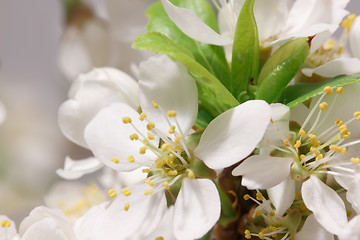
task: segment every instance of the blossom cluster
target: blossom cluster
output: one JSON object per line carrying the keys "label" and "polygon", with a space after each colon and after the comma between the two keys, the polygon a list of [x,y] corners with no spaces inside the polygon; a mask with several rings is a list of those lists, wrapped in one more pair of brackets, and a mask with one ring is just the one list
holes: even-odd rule
{"label": "blossom cluster", "polygon": [[102,171],[97,184],[62,183],[45,198],[46,205],[35,209],[23,220],[18,231],[11,219],[1,215],[0,239],[108,240],[159,239],[252,239],[301,240],[360,239],[360,164],[360,75],[360,18],[344,9],[350,0],[196,0],[158,0],[147,9],[148,32],[138,37],[133,44],[133,48],[157,53],[142,61],[134,70],[135,78],[117,69],[108,67],[94,69],[77,77],[69,92],[69,99],[59,107],[59,127],[68,139],[92,152],[93,157],[77,160],[66,158],[64,168],[56,171],[63,179],[74,180],[96,171]]}

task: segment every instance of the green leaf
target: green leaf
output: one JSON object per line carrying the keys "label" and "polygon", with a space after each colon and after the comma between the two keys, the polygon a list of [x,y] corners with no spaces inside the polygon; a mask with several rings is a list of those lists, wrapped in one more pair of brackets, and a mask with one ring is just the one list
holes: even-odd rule
{"label": "green leaf", "polygon": [[259,86],[256,97],[258,99],[266,100],[268,103],[272,103],[279,97],[281,93],[288,84],[300,69],[309,54],[309,46],[307,38],[299,38],[289,42],[278,49],[268,60],[265,64],[261,71],[259,78]]}
{"label": "green leaf", "polygon": [[257,82],[259,63],[259,54],[260,50],[259,43],[258,31],[253,11],[254,0],[247,0],[244,4],[239,15],[236,27],[232,56],[231,71],[232,83],[230,88],[232,93],[238,100],[240,99],[239,95],[243,95],[242,92],[248,92],[248,85],[251,80],[255,83]]}
{"label": "green leaf", "polygon": [[208,125],[214,118],[203,106],[199,104],[197,119],[195,125],[198,129],[199,130],[205,129]]}
{"label": "green leaf", "polygon": [[284,91],[279,99],[279,102],[284,103],[292,109],[299,104],[307,100],[323,93],[324,87],[329,86],[333,88],[337,87],[342,86],[356,82],[360,82],[360,76],[339,76],[334,78],[333,78],[323,82],[315,83],[302,83],[294,85],[288,86]]}
{"label": "green leaf", "polygon": [[176,44],[163,34],[157,33],[147,33],[138,37],[135,41],[132,47],[136,49],[152,51],[167,55],[173,59],[182,63],[187,68],[189,72],[196,81],[199,94],[199,100],[206,110],[215,117],[225,111],[238,105],[239,105],[238,101],[234,98],[228,90],[223,86],[219,80],[200,64],[197,62],[189,51],[180,45]]}
{"label": "green leaf", "polygon": [[[150,19],[146,29],[150,32],[159,32],[165,35],[175,43],[181,45],[190,51],[194,56],[197,61],[219,79],[227,88],[230,83],[230,71],[225,56],[223,48],[221,47],[202,43],[192,39],[183,33],[170,19],[166,13],[161,3],[162,2],[156,2],[149,7],[145,15]],[[179,7],[190,9],[206,24],[216,31],[218,30],[217,20],[212,8],[206,0],[173,0],[172,3]]]}

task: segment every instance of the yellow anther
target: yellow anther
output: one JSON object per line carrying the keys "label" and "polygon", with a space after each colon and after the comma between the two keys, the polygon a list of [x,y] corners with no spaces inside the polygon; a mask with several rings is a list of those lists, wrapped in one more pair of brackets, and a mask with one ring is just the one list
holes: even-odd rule
{"label": "yellow anther", "polygon": [[299,157],[300,160],[303,160],[306,156],[307,155],[301,154]]}
{"label": "yellow anther", "polygon": [[155,164],[156,168],[163,168],[164,163],[163,162],[163,161],[158,159]]}
{"label": "yellow anther", "polygon": [[11,222],[8,220],[2,220],[1,223],[1,227],[4,228],[9,228],[11,226]]}
{"label": "yellow anther", "polygon": [[294,147],[298,149],[298,147],[299,149],[301,145],[301,141],[299,140],[298,139],[294,145]]}
{"label": "yellow anther", "polygon": [[169,176],[174,176],[178,175],[178,171],[176,170],[169,170],[168,173]]}
{"label": "yellow anther", "polygon": [[345,155],[347,150],[346,149],[345,147],[341,147],[339,148],[340,150],[339,154],[340,153],[343,155]]}
{"label": "yellow anther", "polygon": [[269,230],[272,232],[276,232],[278,229],[274,226],[269,226]]}
{"label": "yellow anther", "polygon": [[179,144],[181,139],[182,139],[183,136],[180,134],[175,138],[174,142],[175,140],[175,143]]}
{"label": "yellow anther", "polygon": [[170,188],[170,186],[168,182],[166,181],[163,183],[165,190],[169,190]]}
{"label": "yellow anther", "polygon": [[246,229],[244,233],[245,235],[249,235],[251,233],[250,230]]}
{"label": "yellow anther", "polygon": [[134,134],[133,134],[129,136],[130,140],[138,140],[139,138],[139,137],[136,133]]}
{"label": "yellow anther", "polygon": [[171,149],[175,151],[181,150],[183,148],[179,145],[175,145],[177,146],[172,146]]}
{"label": "yellow anther", "polygon": [[162,237],[159,237],[155,238],[155,240],[164,240],[164,238]]}
{"label": "yellow anther", "polygon": [[326,51],[333,49],[335,45],[335,41],[332,39],[327,40],[324,44],[323,43],[322,49]]}
{"label": "yellow anther", "polygon": [[247,239],[251,239],[251,235],[249,234],[250,235],[245,235],[246,240]]}
{"label": "yellow anther", "polygon": [[327,109],[328,108],[328,104],[325,102],[323,102],[319,104],[319,107],[321,111],[323,111]]}
{"label": "yellow anther", "polygon": [[345,134],[342,136],[344,139],[349,138],[350,132],[347,133],[349,134]]}
{"label": "yellow anther", "polygon": [[259,239],[265,239],[264,233],[262,232],[261,231],[258,235]]}
{"label": "yellow anther", "polygon": [[317,136],[316,138],[316,135],[312,134],[308,134],[308,137],[311,139],[316,140]]}
{"label": "yellow anther", "polygon": [[135,159],[133,155],[130,155],[127,157],[127,161],[131,163],[135,162]]}
{"label": "yellow anther", "polygon": [[124,190],[123,188],[122,194],[125,196],[130,196],[131,195],[131,191],[129,189],[125,188]]}
{"label": "yellow anther", "polygon": [[275,212],[273,211],[272,210],[269,214],[271,215],[269,216],[275,216]]}
{"label": "yellow anther", "polygon": [[141,154],[145,154],[146,150],[146,146],[142,146],[144,147],[140,147],[139,152]]}
{"label": "yellow anther", "polygon": [[144,195],[149,195],[153,193],[154,192],[153,189],[151,189],[146,191],[145,190]]}
{"label": "yellow anther", "polygon": [[358,158],[351,158],[351,162],[354,164],[359,164],[360,163],[360,159]]}
{"label": "yellow anther", "polygon": [[195,175],[193,171],[192,170],[188,170],[188,177],[191,179],[195,179]]}
{"label": "yellow anther", "polygon": [[153,129],[154,127],[155,129],[155,125],[154,122],[149,122],[147,125],[147,130],[149,130],[149,131]]}
{"label": "yellow anther", "polygon": [[147,132],[147,137],[148,135],[149,140],[153,140],[156,138],[149,132]]}
{"label": "yellow anther", "polygon": [[300,128],[299,133],[301,136],[301,137],[305,137],[306,135],[306,134],[305,130],[301,129]]}
{"label": "yellow anther", "polygon": [[319,154],[316,158],[315,160],[317,161],[321,159],[323,159],[323,154]]}
{"label": "yellow anther", "polygon": [[118,159],[114,157],[113,158],[112,156],[111,161],[117,164],[119,163],[119,159]]}
{"label": "yellow anther", "polygon": [[335,122],[335,124],[339,127],[343,124],[343,123],[344,122],[339,119],[338,118]]}
{"label": "yellow anther", "polygon": [[326,96],[330,96],[332,94],[333,90],[330,86],[326,86],[323,90]]}
{"label": "yellow anther", "polygon": [[145,173],[149,173],[150,171],[150,169],[142,169],[142,172]]}
{"label": "yellow anther", "polygon": [[154,186],[154,182],[152,180],[148,179],[147,178],[144,182],[151,186]]}
{"label": "yellow anther", "polygon": [[345,29],[346,27],[347,32],[350,32],[350,30],[354,20],[355,20],[356,16],[355,14],[349,14],[346,19],[341,22],[340,25],[344,27]]}
{"label": "yellow anther", "polygon": [[263,195],[259,192],[257,192],[256,195],[256,199],[260,201],[264,200],[263,199]]}
{"label": "yellow anther", "polygon": [[115,198],[117,195],[116,191],[114,189],[110,189],[108,192],[109,197],[111,198]]}
{"label": "yellow anther", "polygon": [[344,91],[343,87],[337,87],[336,92],[339,94],[343,94],[344,92]]}
{"label": "yellow anther", "polygon": [[159,108],[159,107],[156,101],[154,99],[152,102],[153,107],[157,109]]}
{"label": "yellow anther", "polygon": [[164,152],[166,152],[168,149],[170,145],[170,144],[165,143],[161,146],[161,150]]}
{"label": "yellow anther", "polygon": [[354,117],[357,119],[355,120],[360,120],[360,111],[356,111],[358,112],[354,112]]}
{"label": "yellow anther", "polygon": [[250,195],[248,194],[246,194],[243,196],[244,200],[249,200],[250,199]]}
{"label": "yellow anther", "polygon": [[147,117],[146,113],[142,112],[140,115],[139,120],[141,121],[145,121],[143,120]]}
{"label": "yellow anther", "polygon": [[132,122],[131,118],[129,117],[123,117],[122,120],[124,124],[128,124]]}
{"label": "yellow anther", "polygon": [[290,146],[289,141],[290,140],[286,139],[284,140],[283,141],[284,145],[288,147]]}
{"label": "yellow anther", "polygon": [[330,145],[329,148],[331,150],[337,151],[338,148],[340,148],[336,145]]}
{"label": "yellow anther", "polygon": [[177,111],[172,110],[168,111],[168,116],[171,117],[176,117],[177,113],[175,112]]}
{"label": "yellow anther", "polygon": [[127,211],[129,210],[130,204],[128,202],[124,204],[124,210]]}
{"label": "yellow anther", "polygon": [[171,134],[175,133],[175,126],[172,125],[168,131],[170,135]]}
{"label": "yellow anther", "polygon": [[172,159],[176,159],[177,158],[174,154],[170,153],[169,155]]}
{"label": "yellow anther", "polygon": [[262,215],[262,211],[260,210],[256,210],[255,212],[256,216],[261,216]]}

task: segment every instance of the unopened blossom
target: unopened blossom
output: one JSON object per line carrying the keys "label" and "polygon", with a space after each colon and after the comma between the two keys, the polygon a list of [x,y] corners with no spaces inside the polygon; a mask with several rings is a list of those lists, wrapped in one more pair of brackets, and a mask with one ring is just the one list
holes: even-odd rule
{"label": "unopened blossom", "polygon": [[[325,0],[298,0],[294,2],[287,0],[277,0],[273,1],[261,0],[256,0],[254,7],[254,13],[258,28],[259,34],[259,39],[262,47],[270,46],[276,43],[283,43],[295,38],[311,36],[317,35],[312,42],[311,52],[317,49],[322,43],[324,38],[328,37],[336,30],[338,25],[346,14],[348,13],[345,8],[349,0],[340,1],[336,0],[329,1]],[[243,0],[214,0],[212,1],[218,10],[218,19],[220,34],[216,32],[199,19],[194,13],[189,10],[178,7],[172,4],[167,0],[162,0],[165,10],[173,22],[186,34],[190,37],[201,42],[217,45],[226,46],[231,45],[234,38],[238,16],[245,1]]]}
{"label": "unopened blossom", "polygon": [[[109,190],[109,196],[115,199],[109,208],[109,226],[116,226],[120,220],[130,232],[140,231],[146,234],[154,229],[167,208],[165,194],[175,202],[173,222],[170,227],[178,239],[192,239],[199,238],[206,234],[218,220],[220,213],[220,199],[214,183],[209,178],[213,178],[215,172],[206,168],[218,169],[230,166],[250,154],[261,139],[270,120],[268,104],[263,101],[249,101],[225,112],[212,121],[202,135],[198,144],[191,144],[188,137],[196,120],[198,102],[196,85],[194,80],[187,72],[186,68],[179,63],[174,62],[164,55],[158,55],[140,64],[139,98],[142,114],[122,103],[113,104],[101,111],[87,126],[85,132],[85,138],[95,156],[106,165],[119,171],[130,171],[140,167],[146,167],[144,173],[150,173],[143,183],[126,188],[119,192]],[[199,166],[205,169],[205,173],[196,172]]]}
{"label": "unopened blossom", "polygon": [[[234,169],[233,174],[243,176],[242,184],[251,189],[267,189],[277,186],[272,195],[280,194],[277,199],[281,200],[283,195],[292,192],[295,197],[295,183],[306,180],[302,186],[302,196],[307,207],[311,210],[319,223],[328,231],[334,234],[338,234],[347,221],[346,214],[332,215],[327,213],[326,208],[335,205],[345,209],[344,204],[340,198],[335,198],[336,193],[331,188],[324,184],[320,184],[320,179],[327,175],[333,175],[340,185],[344,185],[346,181],[350,181],[356,177],[359,160],[359,151],[353,151],[353,148],[358,149],[360,129],[357,125],[360,118],[359,107],[357,97],[360,89],[360,85],[356,83],[344,88],[340,87],[336,89],[337,93],[332,93],[333,89],[329,87],[324,88],[324,94],[313,100],[308,111],[303,105],[291,112],[293,119],[302,124],[298,126],[292,124],[293,131],[289,131],[288,128],[275,128],[273,137],[265,134],[264,144],[265,154],[252,156]],[[315,197],[311,197],[311,191],[319,191],[324,200],[320,201]],[[287,198],[288,206],[292,204],[293,198]],[[333,221],[343,222],[334,227]],[[285,106],[275,109],[284,112]],[[360,189],[355,188],[353,196],[357,194]],[[270,124],[269,128],[274,127]],[[318,186],[317,190],[313,189]]]}
{"label": "unopened blossom", "polygon": [[[352,75],[360,73],[360,18],[353,14],[351,14],[340,24],[343,28],[343,32],[339,39],[340,40],[329,39],[315,52],[307,59],[307,65],[311,65],[301,70],[307,77],[316,74],[325,77],[334,77],[340,75]],[[350,51],[347,51],[348,45],[350,43]]]}

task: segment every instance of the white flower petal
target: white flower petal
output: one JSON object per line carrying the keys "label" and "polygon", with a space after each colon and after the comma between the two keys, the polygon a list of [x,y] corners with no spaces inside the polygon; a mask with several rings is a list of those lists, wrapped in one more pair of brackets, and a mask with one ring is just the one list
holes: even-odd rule
{"label": "white flower petal", "polygon": [[266,128],[270,122],[270,107],[265,101],[259,100],[252,100],[244,103],[221,114],[211,122],[205,130],[201,138],[198,146],[194,151],[194,155],[203,160],[205,164],[211,168],[216,169],[227,167],[232,165],[240,161],[251,153],[264,135]]}
{"label": "white flower petal", "polygon": [[352,75],[360,73],[360,60],[357,58],[339,58],[330,61],[314,69],[305,68],[301,70],[305,75],[309,77],[315,74],[328,78],[337,76],[342,75]]}
{"label": "white flower petal", "polygon": [[279,216],[283,216],[283,215],[287,209],[291,206],[294,200],[295,196],[295,181],[291,179],[290,174],[286,179],[279,184],[274,187],[267,189],[270,201],[274,206],[276,210],[276,215]]}
{"label": "white flower petal", "polygon": [[6,239],[12,240],[13,237],[14,239],[17,234],[16,227],[16,226],[14,222],[6,216],[4,215],[0,215],[0,224],[3,220],[7,220],[10,221],[10,227],[5,228],[1,227],[0,228],[0,238],[1,240]]}
{"label": "white flower petal", "polygon": [[330,233],[323,228],[316,220],[313,214],[311,214],[306,220],[303,227],[302,228],[296,235],[296,240],[333,240],[334,238],[333,234]]}
{"label": "white flower petal", "polygon": [[344,0],[340,1],[334,0],[297,0],[293,5],[288,16],[289,16],[285,29],[286,29],[287,35],[294,35],[303,32],[304,37],[307,30],[308,36],[312,36],[325,30],[321,27],[315,27],[322,25],[338,25],[344,17],[348,12],[344,9],[349,1],[350,0]]}
{"label": "white flower petal", "polygon": [[[54,240],[62,239],[71,240],[75,240],[76,238],[71,226],[67,220],[63,212],[57,209],[50,209],[42,206],[36,208],[32,210],[28,217],[27,217],[20,223],[19,233],[23,240],[33,240],[37,239],[44,240],[48,240],[51,232],[56,230],[56,234]],[[41,235],[43,231],[46,235]]]}
{"label": "white flower petal", "polygon": [[349,41],[351,49],[352,55],[355,57],[360,59],[360,17],[356,17],[356,18],[353,23],[350,30]]}
{"label": "white flower petal", "polygon": [[161,0],[165,10],[170,18],[177,26],[182,31],[191,38],[204,43],[222,46],[232,44],[232,40],[225,38],[217,33],[207,25],[203,22],[191,11],[187,9],[181,8],[174,5],[167,0]]}
{"label": "white flower petal", "polygon": [[[165,119],[165,114],[167,118],[167,111],[171,110],[175,110],[177,114],[176,118],[184,134],[190,130],[196,121],[198,104],[197,89],[195,81],[188,73],[187,69],[182,64],[173,61],[165,55],[157,55],[140,64],[139,96],[141,108],[155,124],[157,126],[165,133],[167,133],[169,128],[170,127]],[[160,109],[155,109],[152,104],[152,100],[155,100],[165,113],[162,114]],[[170,121],[173,125],[177,126],[172,118]]]}
{"label": "white flower petal", "polygon": [[[173,232],[173,228],[169,227],[169,224],[170,226],[172,222],[174,217],[174,206],[170,206],[166,211],[165,216],[164,214],[163,218],[155,230],[149,235],[145,237],[140,238],[146,240],[153,240],[158,238],[159,237],[163,237],[164,240],[176,240],[176,239]],[[139,237],[136,237],[132,239],[135,240],[139,239]]]}
{"label": "white flower petal", "polygon": [[22,236],[21,240],[50,240],[48,239],[55,240],[76,240],[75,237],[69,238],[64,233],[56,220],[51,218],[45,218],[33,224],[26,230]]}
{"label": "white flower petal", "polygon": [[0,104],[0,125],[5,121],[7,113],[6,115],[6,109],[3,103],[1,101]]}
{"label": "white flower petal", "polygon": [[343,230],[347,223],[347,218],[346,211],[344,203],[335,191],[326,185],[314,175],[311,175],[307,181],[303,183],[302,190],[302,194],[303,200],[307,208],[313,212],[316,219],[326,230],[334,234],[340,234]]}
{"label": "white flower petal", "polygon": [[237,176],[242,175],[242,185],[247,187],[249,189],[265,189],[276,186],[286,179],[290,174],[290,166],[292,162],[292,158],[278,157],[272,157],[255,155],[246,159],[238,166],[232,171],[233,176]]}
{"label": "white flower petal", "polygon": [[360,221],[360,215],[356,215],[353,219],[352,218],[346,227],[339,235],[339,239],[342,240],[360,240],[360,227],[359,229]]}
{"label": "white flower petal", "polygon": [[[132,119],[132,123],[141,133],[146,135],[147,131],[145,121],[141,122],[139,119],[139,114],[133,109],[127,105],[122,103],[116,103],[100,111],[98,115],[88,124],[85,130],[85,138],[92,152],[94,153],[95,157],[108,166],[116,170],[123,171],[131,171],[136,169],[143,165],[146,166],[156,159],[156,155],[149,150],[147,150],[145,154],[140,154],[139,149],[145,145],[140,140],[143,137],[129,124],[124,124],[122,119],[125,117],[129,117]],[[131,141],[129,136],[135,133],[139,134],[139,140],[137,140]],[[135,157],[135,162],[132,163],[127,161],[127,157],[131,155]],[[158,139],[148,141],[156,147],[158,144]],[[120,163],[115,163],[110,160],[114,157],[118,159]]]}
{"label": "white flower petal", "polygon": [[346,199],[350,202],[352,206],[359,215],[360,213],[360,188],[359,184],[360,180],[360,174],[356,174],[352,180],[352,184],[350,184],[349,188],[346,194]]}
{"label": "white flower petal", "polygon": [[59,125],[64,135],[74,142],[84,147],[88,147],[84,139],[84,129],[87,125],[101,109],[108,106],[113,103],[118,102],[122,102],[127,104],[134,109],[139,109],[138,96],[138,84],[128,75],[116,69],[108,68],[98,68],[100,69],[95,69],[86,74],[82,74],[73,84],[69,92],[69,96],[72,98],[62,104],[59,109]]}
{"label": "white flower petal", "polygon": [[104,166],[99,160],[93,157],[88,158],[86,159],[78,160],[74,160],[67,156],[65,159],[64,169],[57,169],[56,172],[59,176],[65,179],[77,179],[81,177],[86,174],[92,173],[100,169]]}
{"label": "white flower petal", "polygon": [[[98,225],[99,229],[105,229],[110,232],[116,233],[106,237],[109,240],[118,240],[120,236],[125,239],[135,234],[147,235],[155,230],[165,213],[167,206],[165,195],[163,191],[149,195],[144,196],[144,191],[150,189],[150,186],[143,185],[135,189],[129,188],[131,192],[131,195],[127,197],[120,195],[114,200],[104,213],[98,216],[98,220],[96,224]],[[125,202],[130,204],[128,211],[123,210]],[[96,239],[102,239],[101,235]]]}
{"label": "white flower petal", "polygon": [[216,223],[220,216],[220,198],[215,185],[211,180],[205,179],[196,179],[192,180],[188,178],[183,179],[181,188],[175,204],[174,217],[174,234],[178,239],[189,240],[200,238],[206,234]]}

